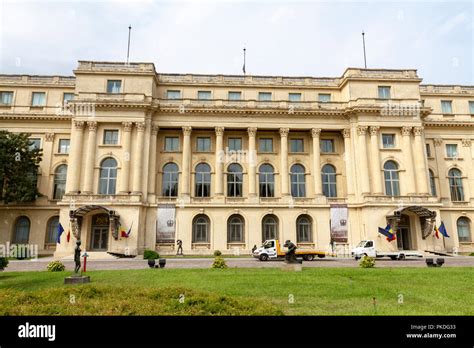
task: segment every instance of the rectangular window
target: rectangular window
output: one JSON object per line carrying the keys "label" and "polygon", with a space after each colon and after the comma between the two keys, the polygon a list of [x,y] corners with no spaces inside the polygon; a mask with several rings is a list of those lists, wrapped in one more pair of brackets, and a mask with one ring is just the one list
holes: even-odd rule
{"label": "rectangular window", "polygon": [[242,150],[242,139],[240,138],[229,138],[228,141],[228,149],[231,151],[237,151]]}
{"label": "rectangular window", "polygon": [[208,137],[197,137],[197,141],[196,148],[197,152],[208,152],[210,151],[211,143],[211,139]]}
{"label": "rectangular window", "polygon": [[432,157],[430,144],[426,144],[426,149],[427,157],[431,158]]}
{"label": "rectangular window", "polygon": [[177,90],[167,90],[167,99],[181,99],[181,91]]}
{"label": "rectangular window", "polygon": [[446,153],[448,158],[453,158],[458,156],[457,145],[458,144],[446,144]]}
{"label": "rectangular window", "polygon": [[211,91],[198,91],[198,99],[201,100],[210,100],[211,98]]}
{"label": "rectangular window", "polygon": [[46,102],[46,99],[45,92],[33,92],[32,95],[32,106],[37,107],[45,106]]}
{"label": "rectangular window", "polygon": [[324,94],[320,93],[319,95],[318,93],[318,101],[321,102],[330,102],[331,100],[331,94]]}
{"label": "rectangular window", "polygon": [[228,92],[228,99],[231,100],[241,100],[241,94],[242,96],[241,92],[230,91],[232,92]]}
{"label": "rectangular window", "polygon": [[272,93],[270,92],[259,92],[258,96],[258,100],[261,101],[271,101],[272,99]]}
{"label": "rectangular window", "polygon": [[104,133],[103,144],[108,145],[117,145],[118,143],[118,137],[119,131],[117,130],[104,130]]}
{"label": "rectangular window", "polygon": [[388,86],[379,86],[378,89],[378,98],[381,99],[390,99],[391,95],[390,94],[390,89],[392,89]]}
{"label": "rectangular window", "polygon": [[37,138],[30,138],[30,150],[33,149],[41,149],[41,139]]}
{"label": "rectangular window", "polygon": [[469,112],[470,114],[474,114],[474,101],[469,101]]}
{"label": "rectangular window", "polygon": [[273,152],[273,139],[271,138],[260,138],[259,141],[259,152],[266,152],[268,153]]}
{"label": "rectangular window", "polygon": [[0,104],[5,105],[11,105],[13,100],[13,92],[6,91],[2,91],[1,93],[0,91]]}
{"label": "rectangular window", "polygon": [[301,93],[289,93],[289,101],[293,102],[297,102],[301,101]]}
{"label": "rectangular window", "polygon": [[117,93],[121,93],[121,87],[122,81],[120,80],[107,80],[107,93],[112,93],[116,94]]}
{"label": "rectangular window", "polygon": [[304,143],[303,139],[290,139],[290,152],[295,153],[300,152],[304,152]]}
{"label": "rectangular window", "polygon": [[64,93],[63,96],[63,103],[65,103],[73,99],[74,97],[74,93]]}
{"label": "rectangular window", "polygon": [[447,100],[443,100],[441,101],[441,105],[442,113],[445,114],[451,114],[452,112],[452,101]]}
{"label": "rectangular window", "polygon": [[165,137],[165,151],[170,152],[174,152],[179,151],[179,137]]}
{"label": "rectangular window", "polygon": [[320,144],[322,154],[323,153],[333,153],[335,152],[334,145],[334,140],[332,139],[321,139]]}
{"label": "rectangular window", "polygon": [[383,148],[395,148],[395,134],[382,134],[382,140]]}
{"label": "rectangular window", "polygon": [[59,142],[59,147],[58,149],[59,153],[66,154],[70,153],[69,152],[70,146],[70,139],[60,139]]}

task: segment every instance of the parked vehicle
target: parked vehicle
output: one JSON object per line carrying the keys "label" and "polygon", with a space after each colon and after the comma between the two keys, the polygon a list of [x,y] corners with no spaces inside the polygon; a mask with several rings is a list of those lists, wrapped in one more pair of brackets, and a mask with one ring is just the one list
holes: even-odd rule
{"label": "parked vehicle", "polygon": [[[256,249],[253,253],[253,256],[261,261],[265,261],[273,259],[284,259],[285,255],[285,251],[280,246],[279,240],[275,239],[271,239],[264,242],[261,247]],[[296,257],[299,257],[306,261],[312,261],[316,257],[323,258],[326,256],[326,252],[321,251],[306,249],[296,249]]]}
{"label": "parked vehicle", "polygon": [[375,245],[375,241],[371,240],[363,240],[351,251],[351,255],[357,260],[366,255],[370,257],[381,258],[388,257],[393,260],[402,260],[408,257],[417,257],[422,258],[424,255],[417,251],[406,250],[402,250],[391,252],[383,252],[377,251]]}

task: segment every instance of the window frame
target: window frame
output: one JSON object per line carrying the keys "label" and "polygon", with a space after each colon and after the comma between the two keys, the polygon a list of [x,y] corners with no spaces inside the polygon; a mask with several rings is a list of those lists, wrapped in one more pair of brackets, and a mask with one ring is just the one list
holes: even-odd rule
{"label": "window frame", "polygon": [[[232,163],[228,165],[227,174],[227,197],[243,197],[243,167],[238,163]],[[233,171],[233,168],[237,168],[237,166],[240,167],[240,171]]]}
{"label": "window frame", "polygon": [[[471,221],[468,217],[462,216],[456,220],[456,227],[459,243],[472,243],[472,240]],[[460,233],[460,221],[462,221],[466,223],[463,227],[465,227],[467,236],[465,237],[461,237]]]}
{"label": "window frame", "polygon": [[[204,214],[199,214],[193,218],[192,225],[192,243],[195,244],[203,243],[208,244],[210,239],[210,220],[208,216]],[[202,229],[204,226],[205,238],[202,238]],[[199,222],[202,218],[205,222]],[[200,238],[197,238],[199,233],[200,234],[201,234]],[[199,231],[198,229],[199,226]]]}
{"label": "window frame", "polygon": [[[47,103],[47,94],[46,92],[38,91],[33,91],[31,95],[31,107],[45,107]],[[40,104],[36,104],[34,103],[35,99],[35,95],[41,95],[43,96],[42,103]]]}
{"label": "window frame", "polygon": [[[177,197],[179,193],[179,166],[173,162],[169,162],[164,165],[163,164],[161,190],[162,197],[167,197],[171,198],[173,197]],[[171,167],[172,164],[175,167],[176,171],[167,171],[167,167]]]}
{"label": "window frame", "polygon": [[[336,198],[337,196],[337,172],[336,167],[330,164],[325,164],[321,169],[321,174],[322,192],[325,197],[330,198]],[[325,171],[325,168],[331,168],[334,170],[331,172]]]}
{"label": "window frame", "polygon": [[[335,146],[335,140],[331,138],[323,138],[321,139],[320,140],[320,152],[324,154],[331,154],[336,153]],[[329,142],[331,143],[332,151],[325,151],[325,149],[323,145],[323,141],[324,143]]]}
{"label": "window frame", "polygon": [[[383,167],[384,177],[385,195],[391,197],[396,197],[400,196],[400,188],[399,165],[394,160],[389,160],[384,163]],[[395,168],[387,168],[386,165],[392,162],[395,166]]]}
{"label": "window frame", "polygon": [[[378,87],[378,99],[388,100],[391,99],[391,86],[381,85],[379,86]],[[388,91],[388,97],[385,95],[387,94],[386,91]]]}
{"label": "window frame", "polygon": [[[385,149],[395,149],[397,145],[396,140],[396,134],[394,133],[382,133],[381,136],[382,148]],[[392,144],[386,144],[384,140],[388,138],[389,137],[391,137],[392,141],[393,141]],[[392,146],[389,146],[390,145]]]}
{"label": "window frame", "polygon": [[[119,129],[104,129],[103,132],[103,140],[102,145],[119,145],[119,141],[120,135]],[[116,134],[116,142],[114,143],[105,142],[107,141],[107,135],[108,133],[112,134]],[[111,139],[111,140],[115,140],[113,136]]]}
{"label": "window frame", "polygon": [[[58,153],[61,154],[69,154],[70,150],[70,139],[68,138],[60,138],[58,141]],[[63,145],[62,147],[62,142],[64,141],[68,141],[68,144],[66,148],[66,151],[62,151]]]}
{"label": "window frame", "polygon": [[[291,196],[295,198],[302,198],[306,197],[306,169],[302,164],[296,163],[291,166],[290,171],[290,180],[291,192]],[[295,168],[301,168],[303,172],[294,171]]]}
{"label": "window frame", "polygon": [[[180,152],[180,137],[178,136],[165,136],[163,142],[164,146],[163,151],[166,152]],[[167,148],[168,140],[172,140],[172,145],[175,145],[175,139],[177,147],[175,149],[174,147],[170,149]]]}
{"label": "window frame", "polygon": [[[66,192],[66,187],[67,175],[68,165],[66,164],[62,164],[58,166],[57,166],[54,172],[53,185],[53,199],[56,200],[61,200]],[[65,173],[59,173],[58,171],[63,168],[65,168]]]}
{"label": "window frame", "polygon": [[[242,151],[243,147],[243,141],[242,137],[233,137],[231,136],[227,138],[227,147],[229,151]],[[234,143],[236,140],[240,141],[240,148],[238,149],[231,148],[230,143],[231,143],[231,139]]]}
{"label": "window frame", "polygon": [[[296,237],[297,243],[312,243],[313,241],[313,231],[312,233],[313,227],[312,229],[313,224],[312,219],[309,215],[305,214],[304,214],[297,216],[296,223]],[[307,234],[306,238],[302,238],[302,237],[305,233]],[[302,222],[303,219],[307,221],[304,223]],[[304,227],[306,227],[307,231],[305,231]]]}
{"label": "window frame", "polygon": [[[118,168],[118,163],[116,159],[112,157],[106,157],[101,161],[99,171],[99,180],[98,195],[116,195],[117,186]],[[115,166],[105,167],[104,164],[107,160],[112,160],[115,162]]]}
{"label": "window frame", "polygon": [[[210,90],[198,90],[197,93],[197,99],[200,100],[205,101],[214,99],[212,97],[212,91]],[[200,96],[202,92],[208,94],[208,98],[203,98]]]}
{"label": "window frame", "polygon": [[[274,152],[273,147],[273,140],[275,140],[271,137],[261,137],[258,139],[259,143],[259,153],[272,153]],[[271,145],[271,149],[269,151],[265,150],[267,147],[265,144],[265,149],[262,150],[262,143],[266,143],[268,142],[268,140]]]}
{"label": "window frame", "polygon": [[[305,151],[305,145],[304,138],[290,138],[289,141],[289,153],[304,153]],[[298,146],[296,146],[296,151],[293,150],[293,144],[297,144],[299,141],[301,144],[301,151],[298,151]]]}
{"label": "window frame", "polygon": [[[457,168],[451,168],[448,172],[448,180],[450,192],[450,197],[452,202],[463,202],[465,199],[465,194],[463,184],[463,176],[461,170]],[[459,175],[453,175],[453,173],[459,173]]]}
{"label": "window frame", "polygon": [[[275,197],[275,169],[270,163],[265,163],[259,166],[259,196],[265,198],[270,198]],[[266,167],[271,168],[271,171],[263,171],[261,170]]]}
{"label": "window frame", "polygon": [[[166,99],[171,100],[178,100],[183,99],[182,96],[182,91],[180,90],[170,89],[172,90],[166,90]],[[174,97],[170,98],[170,94],[172,94],[173,93],[177,93],[178,97]]]}
{"label": "window frame", "polygon": [[[332,97],[331,93],[318,93],[318,102],[322,103],[326,103],[331,102]],[[323,100],[325,99],[321,97],[324,96],[328,96],[328,99],[327,100]]]}
{"label": "window frame", "polygon": [[[453,114],[453,104],[452,100],[442,100],[440,101],[441,105],[441,113],[444,114]],[[445,105],[449,105],[449,110],[447,111],[445,111]]]}
{"label": "window frame", "polygon": [[[260,92],[259,90],[258,95],[258,101],[262,102],[266,102],[274,100],[273,99],[273,93],[271,92]],[[268,96],[269,94],[269,98],[263,98],[263,96]]]}
{"label": "window frame", "polygon": [[[211,175],[212,171],[210,165],[204,162],[196,164],[195,171],[195,197],[201,198],[210,197],[211,195],[211,184],[212,180]],[[199,167],[203,167],[206,166],[208,170],[203,172]]]}
{"label": "window frame", "polygon": [[[242,92],[240,91],[228,91],[228,95],[227,96],[229,101],[237,101],[242,100]],[[233,98],[231,98],[231,95],[237,95],[240,97],[235,99]]]}
{"label": "window frame", "polygon": [[[238,214],[232,214],[227,220],[227,243],[231,244],[232,243],[245,243],[245,220],[242,215]],[[238,219],[238,223],[233,222],[234,219]],[[238,237],[240,238],[235,238],[236,235],[240,236]]]}
{"label": "window frame", "polygon": [[[109,94],[122,94],[123,80],[109,79],[108,79],[107,78],[106,87],[106,93]],[[115,83],[117,83],[117,81],[119,86],[118,88],[118,92],[116,89]],[[110,84],[113,83],[113,85]],[[113,88],[108,88],[111,87]]]}
{"label": "window frame", "polygon": [[[0,106],[11,106],[13,105],[14,97],[14,91],[8,91],[4,90],[6,91],[0,91]],[[3,95],[10,95],[10,102],[8,103],[4,103],[3,100]]]}

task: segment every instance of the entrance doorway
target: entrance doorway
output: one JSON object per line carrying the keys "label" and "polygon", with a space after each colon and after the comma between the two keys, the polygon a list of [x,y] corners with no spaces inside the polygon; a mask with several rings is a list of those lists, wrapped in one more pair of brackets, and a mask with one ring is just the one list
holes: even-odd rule
{"label": "entrance doorway", "polygon": [[91,238],[90,249],[96,251],[107,251],[109,228],[109,219],[107,214],[99,214],[92,217],[91,232]]}
{"label": "entrance doorway", "polygon": [[411,250],[411,246],[410,225],[410,221],[408,216],[404,214],[402,214],[398,225],[397,232],[397,244],[398,250]]}

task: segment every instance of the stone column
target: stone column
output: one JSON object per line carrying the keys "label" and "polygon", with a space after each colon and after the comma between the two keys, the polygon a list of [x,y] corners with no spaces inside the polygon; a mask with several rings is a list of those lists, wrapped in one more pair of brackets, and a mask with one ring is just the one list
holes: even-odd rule
{"label": "stone column", "polygon": [[361,193],[366,194],[370,193],[370,185],[368,167],[367,147],[366,140],[366,135],[368,126],[358,126],[357,128],[359,139],[359,150],[357,156],[360,162],[359,169],[360,167]]}
{"label": "stone column", "polygon": [[157,145],[157,136],[159,129],[157,125],[152,123],[151,126],[150,150],[149,157],[148,180],[148,192],[151,196],[156,194],[156,167]]}
{"label": "stone column", "polygon": [[73,133],[68,164],[67,187],[66,192],[71,193],[77,193],[79,190],[79,185],[81,170],[82,155],[83,139],[83,133],[84,121],[77,121],[73,120]]}
{"label": "stone column", "polygon": [[215,168],[216,172],[215,177],[215,187],[214,192],[215,196],[223,196],[223,168],[225,157],[223,146],[223,141],[224,127],[215,127],[216,138],[215,161]]}
{"label": "stone column", "polygon": [[444,182],[447,170],[445,158],[445,150],[443,146],[443,138],[433,138],[434,150],[434,156],[436,159],[439,192],[437,192],[442,201],[446,201],[448,204],[450,197],[449,183]]}
{"label": "stone column", "polygon": [[182,196],[186,197],[190,197],[190,176],[191,154],[191,137],[192,127],[182,127],[183,133],[183,142],[182,161],[182,165],[181,188],[181,192]]}
{"label": "stone column", "polygon": [[429,195],[430,190],[428,178],[428,172],[426,163],[425,148],[423,137],[423,127],[414,127],[414,158],[416,174],[417,188],[417,193],[424,195]]}
{"label": "stone column", "polygon": [[87,122],[88,130],[88,138],[86,150],[86,154],[84,176],[84,181],[83,192],[90,194],[92,193],[93,180],[94,174],[94,166],[96,150],[97,126],[97,122],[93,121],[89,121],[91,122]]}
{"label": "stone column", "polygon": [[122,164],[122,168],[120,177],[120,181],[119,192],[122,194],[128,194],[130,191],[129,183],[130,177],[131,148],[131,134],[133,123],[131,122],[122,122],[122,147],[123,151]]}
{"label": "stone column", "polygon": [[370,129],[371,154],[370,157],[371,170],[372,178],[372,190],[373,194],[380,195],[383,193],[382,188],[382,182],[381,169],[379,149],[379,137],[378,135],[380,127],[376,126],[371,126]]}
{"label": "stone column", "polygon": [[142,190],[141,180],[143,167],[143,154],[144,134],[146,126],[145,122],[136,122],[136,127],[137,131],[136,136],[135,151],[133,161],[134,159],[133,173],[132,192],[135,194],[141,194]]}
{"label": "stone column", "polygon": [[346,176],[347,194],[350,195],[354,195],[354,187],[352,167],[351,141],[350,137],[351,133],[351,129],[343,129],[342,133],[344,138],[344,158],[346,170]]}
{"label": "stone column", "polygon": [[414,170],[412,149],[411,140],[411,133],[412,127],[402,127],[402,136],[403,156],[405,160],[404,166],[406,175],[405,174],[406,188],[406,194],[411,195],[416,194],[415,185]]}
{"label": "stone column", "polygon": [[473,150],[473,146],[474,142],[469,138],[463,138],[462,141],[462,146],[463,148],[461,153],[464,160],[464,164],[465,170],[462,175],[468,178],[465,181],[465,188],[464,192],[465,200],[473,202],[474,196],[474,166],[473,159],[474,161]]}
{"label": "stone column", "polygon": [[288,138],[289,128],[280,128],[279,133],[280,131],[280,153],[281,163],[280,167],[281,181],[281,197],[290,196],[289,183],[289,179],[288,156]]}
{"label": "stone column", "polygon": [[311,131],[313,142],[313,164],[314,196],[322,196],[321,166],[320,159],[320,138],[321,128],[313,128]]}
{"label": "stone column", "polygon": [[249,162],[249,198],[255,197],[257,196],[256,185],[256,168],[257,164],[256,151],[256,136],[257,128],[248,128],[249,142],[249,152],[248,156]]}

